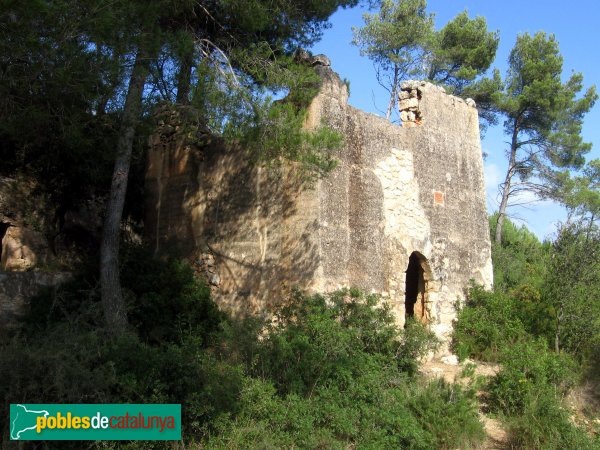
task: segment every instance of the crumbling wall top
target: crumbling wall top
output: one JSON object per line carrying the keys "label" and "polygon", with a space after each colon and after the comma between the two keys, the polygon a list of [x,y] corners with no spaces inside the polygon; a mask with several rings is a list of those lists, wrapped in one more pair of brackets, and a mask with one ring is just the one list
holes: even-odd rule
{"label": "crumbling wall top", "polygon": [[464,100],[446,93],[444,88],[425,81],[413,80],[409,80],[401,83],[401,87],[398,96],[398,106],[403,127],[413,127],[423,124],[424,118],[423,106],[421,102],[424,96],[431,97],[446,97],[450,98],[453,104],[465,104],[470,107],[475,108],[475,102],[471,99]]}

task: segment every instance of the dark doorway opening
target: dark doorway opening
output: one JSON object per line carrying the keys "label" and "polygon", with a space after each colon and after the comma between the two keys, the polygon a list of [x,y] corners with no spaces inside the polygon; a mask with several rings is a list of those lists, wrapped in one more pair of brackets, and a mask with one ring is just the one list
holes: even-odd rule
{"label": "dark doorway opening", "polygon": [[410,254],[408,267],[406,271],[405,296],[405,316],[406,320],[410,319],[414,319],[426,324],[429,322],[429,312],[427,309],[427,291],[426,260],[424,256],[417,252]]}

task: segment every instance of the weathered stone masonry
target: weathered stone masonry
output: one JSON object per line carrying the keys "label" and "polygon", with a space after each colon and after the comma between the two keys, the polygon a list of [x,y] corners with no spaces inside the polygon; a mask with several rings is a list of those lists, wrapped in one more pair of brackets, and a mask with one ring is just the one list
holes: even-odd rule
{"label": "weathered stone masonry", "polygon": [[[311,189],[302,189],[291,164],[275,170],[249,166],[242,150],[205,141],[201,147],[189,143],[193,133],[162,128],[153,138],[146,177],[147,199],[146,237],[159,254],[178,250],[196,261],[213,286],[218,302],[234,311],[265,312],[295,285],[313,291],[326,292],[350,285],[381,294],[392,305],[399,324],[403,324],[408,313],[429,324],[434,332],[447,342],[456,313],[455,302],[463,297],[470,278],[489,287],[493,282],[477,110],[471,105],[426,82],[405,82],[399,97],[403,127],[349,106],[346,86],[327,65],[316,66],[324,83],[309,109],[306,127],[325,123],[345,135],[345,146],[336,153],[340,165]],[[177,122],[177,113],[168,112],[168,120]]]}

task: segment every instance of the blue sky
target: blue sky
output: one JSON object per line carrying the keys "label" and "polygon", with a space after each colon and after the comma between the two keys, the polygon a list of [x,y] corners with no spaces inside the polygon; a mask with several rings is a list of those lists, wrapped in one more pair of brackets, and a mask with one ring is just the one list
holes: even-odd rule
{"label": "blue sky", "polygon": [[[508,56],[519,33],[532,33],[542,30],[556,35],[564,59],[563,70],[565,79],[569,77],[572,71],[583,73],[585,89],[595,83],[600,88],[600,4],[595,0],[576,0],[569,2],[554,0],[535,1],[519,0],[428,0],[428,10],[436,15],[436,28],[440,28],[460,12],[466,9],[471,17],[478,15],[485,16],[490,30],[500,30],[500,44],[493,67],[499,68],[504,76]],[[386,93],[377,83],[373,66],[369,59],[360,56],[358,48],[351,45],[353,27],[363,26],[362,14],[368,9],[359,7],[348,10],[340,10],[331,17],[331,28],[325,31],[322,40],[313,47],[313,53],[326,53],[331,60],[333,68],[341,77],[349,79],[351,88],[350,104],[363,110],[383,115],[387,100]],[[488,155],[484,162],[486,179],[488,208],[490,212],[497,210],[497,185],[503,179],[507,164],[505,154],[506,147],[502,126],[488,129],[482,144],[483,149]],[[558,205],[548,201],[531,203],[525,207],[517,206],[509,209],[509,215],[515,220],[524,223],[541,238],[552,237],[557,223],[565,218],[565,211]],[[587,159],[600,158],[600,101],[586,117],[583,132],[584,141],[595,144]]]}

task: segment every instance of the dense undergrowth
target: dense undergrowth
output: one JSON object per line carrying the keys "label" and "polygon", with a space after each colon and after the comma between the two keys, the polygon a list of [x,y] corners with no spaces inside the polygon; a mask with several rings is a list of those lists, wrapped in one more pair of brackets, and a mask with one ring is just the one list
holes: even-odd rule
{"label": "dense undergrowth", "polygon": [[[480,448],[485,435],[478,417],[479,407],[475,386],[491,414],[500,418],[508,432],[511,449],[600,449],[600,437],[576,425],[563,401],[568,392],[585,379],[598,381],[599,310],[594,294],[600,291],[596,258],[599,238],[588,230],[564,229],[553,244],[541,244],[525,230],[508,224],[502,248],[494,247],[496,289],[490,292],[473,285],[459,314],[452,346],[461,359],[469,358],[500,363],[501,370],[484,385],[462,386],[424,379],[417,370],[420,358],[437,346],[432,334],[416,322],[399,330],[390,311],[378,298],[349,288],[329,295],[305,295],[298,291],[276,303],[280,305],[269,320],[253,317],[233,318],[216,307],[205,284],[194,277],[193,271],[184,261],[156,261],[145,248],[131,244],[124,248],[121,275],[129,307],[129,331],[116,337],[106,332],[100,307],[96,263],[83,264],[79,275],[58,290],[46,292],[32,301],[31,310],[18,327],[0,336],[0,396],[6,409],[12,403],[182,403],[183,442],[76,442],[24,443],[22,448],[122,448],[135,449],[186,448],[384,448],[429,449]],[[8,436],[8,420],[0,416],[2,435]],[[590,267],[570,270],[582,261]],[[3,448],[13,448],[4,437]],[[582,303],[588,306],[582,318]]]}
{"label": "dense undergrowth", "polygon": [[[112,337],[103,329],[94,264],[58,291],[37,297],[21,328],[3,338],[0,347],[0,395],[6,409],[10,403],[182,403],[184,444],[189,448],[402,448],[421,449],[468,448],[483,440],[474,391],[439,381],[431,382],[420,378],[416,371],[418,358],[437,345],[429,332],[415,322],[403,330],[397,328],[388,308],[379,305],[378,298],[348,289],[326,296],[307,296],[298,292],[283,301],[273,320],[264,321],[254,318],[235,320],[217,309],[206,286],[194,278],[192,271],[185,263],[154,261],[143,248],[129,247],[122,265],[122,279],[129,299],[131,330],[123,336]],[[134,442],[73,443],[72,442],[28,443],[30,448],[125,448],[173,448],[170,443]],[[8,421],[2,416],[3,435],[7,437]]]}
{"label": "dense undergrowth", "polygon": [[[459,314],[454,334],[454,350],[460,358],[471,358],[500,363],[501,369],[486,385],[487,402],[492,412],[498,414],[507,427],[511,448],[526,449],[600,449],[600,430],[585,430],[577,426],[571,417],[573,413],[565,406],[564,399],[568,392],[584,380],[598,382],[597,367],[600,331],[598,295],[600,289],[597,253],[600,243],[597,231],[569,226],[561,230],[554,243],[541,243],[524,228],[518,228],[509,223],[504,231],[506,235],[502,245],[493,247],[496,288],[492,293],[477,286],[472,286],[465,304]],[[590,419],[600,416],[600,411],[592,411]]]}

